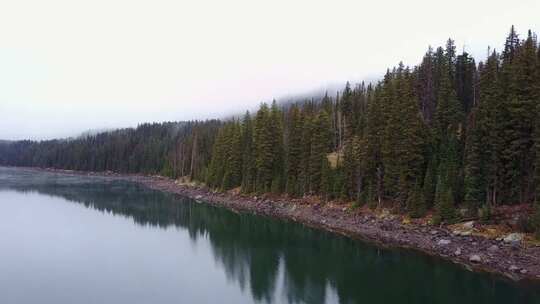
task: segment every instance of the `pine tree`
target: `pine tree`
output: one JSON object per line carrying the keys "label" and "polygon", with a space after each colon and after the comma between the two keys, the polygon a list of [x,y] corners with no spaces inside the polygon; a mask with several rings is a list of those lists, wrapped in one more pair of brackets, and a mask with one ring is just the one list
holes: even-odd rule
{"label": "pine tree", "polygon": [[249,112],[246,112],[243,119],[242,126],[242,146],[243,152],[242,160],[243,158],[242,167],[242,182],[241,186],[244,193],[250,193],[255,191],[256,178],[255,153],[254,145],[253,140],[253,125],[251,116]]}
{"label": "pine tree", "polygon": [[426,124],[431,125],[435,111],[436,104],[434,67],[434,61],[433,50],[430,46],[417,70],[418,76],[418,88],[422,114],[424,120]]}
{"label": "pine tree", "polygon": [[436,114],[435,114],[437,122],[437,138],[442,144],[446,140],[451,133],[459,132],[461,125],[463,115],[462,114],[461,107],[458,102],[455,90],[453,88],[451,80],[448,74],[448,67],[444,65],[442,67],[442,73],[440,81],[437,102]]}
{"label": "pine tree", "polygon": [[347,82],[340,99],[340,110],[342,114],[343,126],[345,132],[344,137],[345,141],[351,138],[353,134],[354,125],[353,120],[353,92],[349,82]]}
{"label": "pine tree", "polygon": [[403,87],[400,92],[402,103],[402,108],[401,115],[402,121],[405,126],[402,130],[400,144],[397,148],[401,162],[401,172],[404,176],[404,186],[400,192],[407,193],[412,190],[412,186],[414,182],[421,179],[423,171],[422,169],[425,165],[424,155],[426,147],[425,139],[426,133],[416,99],[413,92],[413,79],[408,69],[404,72]]}
{"label": "pine tree", "polygon": [[[397,148],[397,144],[401,139],[400,132],[402,125],[400,119],[400,110],[395,91],[396,91],[397,82],[395,80],[395,73],[387,72],[383,81],[380,94],[381,110],[381,118],[384,122],[384,129],[381,135],[381,159],[384,173],[383,178],[383,192],[394,197],[398,191],[398,183],[400,171],[399,164],[399,153]],[[396,73],[401,73],[403,69],[402,64]]]}
{"label": "pine tree", "polygon": [[302,155],[302,138],[303,122],[300,110],[297,105],[293,105],[289,110],[288,121],[289,121],[288,130],[288,140],[287,147],[288,145],[287,160],[287,179],[286,190],[288,194],[294,197],[300,196],[301,194],[300,188],[298,182],[301,173]]}
{"label": "pine tree", "polygon": [[[380,95],[382,89],[380,83],[373,91],[369,90],[366,125],[366,133],[364,138],[365,142],[364,154],[361,155],[366,177],[366,184],[370,184],[372,195],[377,196],[376,201],[380,200],[381,189],[375,185],[383,185],[382,176],[383,167],[382,156],[382,136],[385,129],[384,121],[381,117],[383,109]],[[372,189],[377,187],[377,190]]]}
{"label": "pine tree", "polygon": [[435,202],[436,184],[437,182],[436,177],[437,175],[436,170],[437,166],[436,162],[434,158],[428,163],[426,172],[424,177],[423,188],[423,195],[425,202],[427,210],[428,209],[433,207]]}
{"label": "pine tree", "polygon": [[270,124],[269,126],[271,154],[272,154],[271,163],[272,170],[271,173],[271,189],[273,193],[280,193],[284,190],[286,181],[284,177],[285,171],[285,154],[283,136],[284,136],[283,121],[283,115],[281,110],[278,106],[276,101],[274,100],[271,107],[270,116]]}
{"label": "pine tree", "polygon": [[228,126],[223,126],[225,127],[220,128],[214,142],[212,156],[210,163],[206,182],[210,187],[217,188],[221,187],[222,182],[225,174],[225,167],[228,156],[228,137],[227,139]]}
{"label": "pine tree", "polygon": [[311,144],[311,152],[309,161],[310,191],[318,193],[320,189],[323,159],[326,159],[331,140],[330,127],[330,122],[328,114],[323,110],[315,117],[314,123],[313,138]]}
{"label": "pine tree", "polygon": [[455,168],[455,161],[452,155],[452,151],[447,151],[439,166],[437,180],[436,193],[435,200],[436,222],[443,221],[452,221],[455,217],[455,201],[453,189],[453,184]]}
{"label": "pine tree", "polygon": [[483,158],[486,164],[485,172],[486,198],[488,204],[495,205],[500,199],[500,192],[502,192],[503,157],[502,152],[505,145],[504,143],[505,117],[504,104],[501,97],[500,76],[500,61],[499,56],[494,50],[490,55],[486,63],[479,66],[479,99],[478,110],[476,120],[476,126],[481,134],[481,142]]}
{"label": "pine tree", "polygon": [[357,180],[356,178],[358,165],[358,161],[357,156],[355,153],[355,140],[351,138],[345,143],[343,151],[343,162],[342,166],[343,180],[341,195],[343,199],[350,199],[355,197],[356,184]]}
{"label": "pine tree", "polygon": [[256,191],[260,193],[269,192],[271,187],[273,171],[274,146],[272,147],[273,142],[271,129],[272,125],[270,119],[270,111],[267,105],[263,103],[259,109],[255,118],[254,135],[255,154],[256,172],[257,170],[256,179]]}
{"label": "pine tree", "polygon": [[474,89],[476,74],[476,67],[474,59],[466,52],[464,52],[456,58],[456,69],[455,82],[457,99],[458,99],[461,105],[463,113],[468,114],[474,106],[475,98],[474,93]]}
{"label": "pine tree", "polygon": [[426,202],[424,196],[423,191],[418,182],[415,186],[411,191],[408,196],[407,204],[407,208],[411,217],[416,218],[423,217],[427,209]]}
{"label": "pine tree", "polygon": [[384,183],[385,191],[395,199],[400,209],[406,204],[406,197],[411,190],[415,180],[421,179],[423,172],[426,134],[417,100],[414,94],[414,79],[409,69],[400,64],[394,76],[388,74],[385,78],[385,84],[382,89],[383,91],[382,100],[385,104],[383,109],[386,125],[383,133],[382,156],[382,161],[384,165]]}
{"label": "pine tree", "polygon": [[467,137],[465,156],[465,178],[464,189],[465,195],[464,200],[471,214],[476,214],[478,209],[485,201],[485,184],[483,179],[485,171],[482,157],[481,132],[475,121],[476,113],[471,116],[472,121],[469,125],[469,134]]}
{"label": "pine tree", "polygon": [[536,107],[536,87],[537,45],[530,31],[526,40],[522,44],[513,42],[515,33],[512,28],[507,44],[507,60],[503,62],[502,70],[507,87],[505,98],[507,104],[508,118],[505,134],[507,142],[504,154],[506,162],[506,183],[509,187],[507,195],[520,201],[528,201],[526,194],[527,190],[526,186],[529,182],[528,178],[532,175],[530,170],[534,161],[530,153],[533,143],[533,132]]}
{"label": "pine tree", "polygon": [[440,220],[445,222],[450,223],[454,221],[456,217],[454,198],[454,194],[452,193],[451,189],[447,189],[442,193],[440,198],[436,206],[436,218],[437,216],[436,222]]}
{"label": "pine tree", "polygon": [[321,176],[320,191],[323,201],[327,201],[331,198],[333,197],[332,189],[333,183],[333,174],[332,170],[330,166],[330,163],[326,157],[322,160],[321,171]]}
{"label": "pine tree", "polygon": [[301,147],[300,168],[299,177],[297,183],[297,185],[301,194],[307,194],[309,190],[310,181],[311,177],[309,173],[310,167],[311,151],[312,143],[314,136],[314,115],[313,110],[309,104],[305,104],[302,110],[301,137]]}
{"label": "pine tree", "polygon": [[225,190],[237,187],[241,185],[242,177],[242,156],[243,152],[242,139],[242,132],[241,127],[239,122],[233,120],[229,128],[227,145],[228,143],[228,153],[225,165],[225,171],[221,188]]}

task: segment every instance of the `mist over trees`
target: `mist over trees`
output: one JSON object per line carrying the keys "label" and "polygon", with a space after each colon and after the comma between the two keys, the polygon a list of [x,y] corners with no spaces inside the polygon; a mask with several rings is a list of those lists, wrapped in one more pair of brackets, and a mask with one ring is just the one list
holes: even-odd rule
{"label": "mist over trees", "polygon": [[305,195],[319,195],[324,201],[340,199],[374,207],[386,204],[398,212],[407,212],[413,217],[421,217],[429,210],[434,210],[436,221],[452,221],[459,215],[458,208],[473,216],[489,213],[490,208],[504,204],[528,203],[537,206],[532,222],[540,232],[540,50],[536,35],[530,31],[521,38],[512,26],[501,50],[489,49],[487,58],[479,63],[465,51],[458,54],[453,40],[449,39],[444,47],[428,48],[418,66],[408,67],[401,63],[387,71],[383,79],[375,84],[348,84],[336,95],[286,104],[262,104],[257,112],[225,121],[145,124],[137,128],[114,131],[72,140],[0,142],[0,164],[128,173],[162,174],[174,178],[187,176],[220,190],[239,188],[244,193],[273,193],[299,197]]}

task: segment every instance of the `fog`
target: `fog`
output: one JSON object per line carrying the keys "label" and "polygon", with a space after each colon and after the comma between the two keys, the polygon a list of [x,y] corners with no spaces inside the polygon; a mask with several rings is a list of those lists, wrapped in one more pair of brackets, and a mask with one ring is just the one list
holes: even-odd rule
{"label": "fog", "polygon": [[333,89],[349,80],[354,82],[380,77],[386,69],[402,61],[407,65],[417,64],[429,45],[436,46],[443,45],[448,37],[455,39],[459,51],[465,49],[481,61],[485,56],[488,45],[500,49],[512,23],[523,36],[529,28],[538,32],[540,4],[538,0],[502,1],[357,1],[272,1],[234,0],[224,1],[192,0],[187,1],[169,0],[98,0],[88,1],[66,0],[0,0],[0,139],[43,139],[76,135],[87,130],[135,126],[141,122],[199,119],[222,117],[254,108],[262,101],[329,88]]}

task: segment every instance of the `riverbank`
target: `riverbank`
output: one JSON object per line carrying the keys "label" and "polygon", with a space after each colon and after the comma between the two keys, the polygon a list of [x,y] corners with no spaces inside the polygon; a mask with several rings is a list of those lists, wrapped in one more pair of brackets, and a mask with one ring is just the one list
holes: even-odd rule
{"label": "riverbank", "polygon": [[243,195],[232,192],[223,193],[212,191],[204,187],[180,183],[174,180],[158,176],[122,175],[109,172],[103,173],[84,172],[50,169],[29,169],[58,173],[91,176],[105,176],[135,182],[156,190],[187,196],[201,202],[230,209],[236,212],[246,212],[298,222],[308,226],[333,232],[374,243],[383,247],[395,247],[411,249],[451,261],[473,271],[481,271],[500,275],[515,281],[530,281],[536,283],[540,283],[540,246],[509,238],[505,240],[472,234],[475,223],[465,223],[462,230],[458,227],[443,227],[407,222],[400,217],[389,214],[369,212],[364,209],[354,209],[342,204],[323,204],[304,199],[291,199],[280,197],[260,197]]}

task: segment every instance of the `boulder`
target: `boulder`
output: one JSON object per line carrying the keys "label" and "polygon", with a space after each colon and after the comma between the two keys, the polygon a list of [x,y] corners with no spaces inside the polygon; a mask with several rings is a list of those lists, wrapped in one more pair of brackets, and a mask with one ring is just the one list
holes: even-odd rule
{"label": "boulder", "polygon": [[481,255],[474,254],[469,257],[469,261],[473,262],[474,263],[480,263],[482,260],[480,256]]}
{"label": "boulder", "polygon": [[517,244],[515,243],[521,243],[521,242],[523,239],[523,234],[519,233],[511,233],[507,235],[502,239],[505,243]]}
{"label": "boulder", "polygon": [[454,253],[455,256],[460,256],[462,252],[461,249],[462,248],[457,248],[455,252]]}
{"label": "boulder", "polygon": [[507,269],[512,272],[515,272],[520,269],[516,266],[514,265],[512,265]]}
{"label": "boulder", "polygon": [[487,251],[491,252],[495,252],[499,250],[499,247],[497,245],[493,245],[489,247],[488,246]]}
{"label": "boulder", "polygon": [[455,235],[460,236],[469,236],[475,231],[474,228],[474,221],[470,221],[468,222],[467,222],[454,226],[455,229],[451,232]]}
{"label": "boulder", "polygon": [[450,240],[442,239],[440,239],[437,243],[437,245],[441,246],[445,246],[450,244],[451,242]]}
{"label": "boulder", "polygon": [[466,222],[461,225],[464,229],[469,229],[469,230],[474,228],[474,221],[468,221],[470,222]]}

